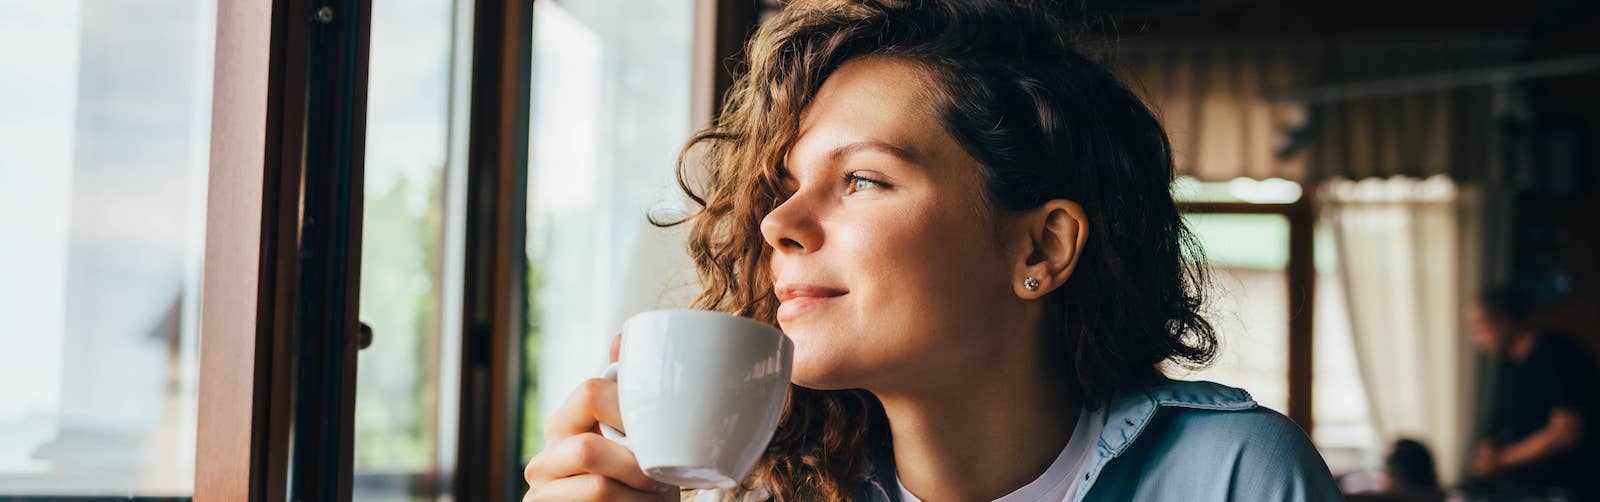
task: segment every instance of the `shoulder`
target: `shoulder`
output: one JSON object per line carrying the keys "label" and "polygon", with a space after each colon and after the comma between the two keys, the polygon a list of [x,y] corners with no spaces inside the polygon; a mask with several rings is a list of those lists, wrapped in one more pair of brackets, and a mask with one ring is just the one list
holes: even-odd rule
{"label": "shoulder", "polygon": [[1300,427],[1275,411],[1257,406],[1243,390],[1208,382],[1170,382],[1143,390],[1151,406],[1147,409],[1129,405],[1113,406],[1107,428],[1124,428],[1101,440],[1110,446],[1138,421],[1138,412],[1148,412],[1147,422],[1135,430],[1126,447],[1113,449],[1117,454],[1106,467],[1107,491],[1142,498],[1146,496],[1161,499],[1201,491],[1204,498],[1220,500],[1309,500],[1338,499],[1339,495],[1324,461]]}
{"label": "shoulder", "polygon": [[1149,388],[1145,392],[1155,409],[1138,442],[1171,447],[1171,455],[1200,454],[1208,458],[1228,452],[1234,457],[1246,461],[1283,461],[1309,456],[1321,463],[1320,457],[1300,427],[1276,411],[1258,406],[1246,391],[1210,382],[1170,382]]}
{"label": "shoulder", "polygon": [[1282,464],[1305,467],[1306,461],[1314,460],[1317,468],[1325,469],[1319,455],[1309,439],[1300,427],[1276,411],[1258,406],[1247,410],[1224,411],[1178,408],[1162,409],[1151,425],[1150,438],[1155,443],[1170,445],[1175,454],[1208,452],[1201,456],[1209,460],[1222,455],[1231,463],[1256,464]]}

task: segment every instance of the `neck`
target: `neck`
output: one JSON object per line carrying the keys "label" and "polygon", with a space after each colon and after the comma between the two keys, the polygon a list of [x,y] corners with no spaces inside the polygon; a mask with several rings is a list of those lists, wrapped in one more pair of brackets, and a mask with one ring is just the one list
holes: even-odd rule
{"label": "neck", "polygon": [[972,365],[972,371],[947,372],[914,388],[889,392],[873,391],[883,405],[890,424],[896,473],[905,488],[925,501],[997,499],[1041,476],[1066,445],[1076,424],[1081,404],[1070,389],[1068,372],[1057,366],[1052,367],[1040,354],[1049,354],[1059,365],[1059,351],[1031,350],[1015,358],[997,357],[988,364]]}

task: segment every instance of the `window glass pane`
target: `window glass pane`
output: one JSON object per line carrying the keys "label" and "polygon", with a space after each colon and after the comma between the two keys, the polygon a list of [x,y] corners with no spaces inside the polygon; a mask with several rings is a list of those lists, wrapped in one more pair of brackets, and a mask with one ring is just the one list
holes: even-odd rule
{"label": "window glass pane", "polygon": [[695,278],[684,249],[683,228],[657,229],[646,220],[647,215],[681,213],[686,205],[672,177],[675,158],[691,132],[691,42],[693,3],[688,0],[536,0],[534,13],[528,227],[530,333],[526,341],[529,385],[524,400],[524,450],[529,456],[541,447],[540,419],[552,412],[578,383],[604,369],[609,341],[629,314],[662,306],[685,306]]}
{"label": "window glass pane", "polygon": [[1220,347],[1213,366],[1196,372],[1169,366],[1169,374],[1184,379],[1208,380],[1245,389],[1263,406],[1285,413],[1287,402],[1287,274],[1289,222],[1284,216],[1271,214],[1189,214],[1184,217],[1200,241],[1210,266],[1211,282],[1207,291],[1206,317],[1216,331]]}
{"label": "window glass pane", "polygon": [[364,196],[360,319],[374,330],[373,343],[359,353],[355,414],[354,463],[356,500],[425,500],[447,498],[445,478],[454,464],[459,364],[462,234],[459,186],[465,169],[457,148],[452,147],[453,115],[466,113],[463,100],[455,99],[453,83],[466,68],[456,55],[459,15],[452,0],[380,0],[373,3]]}
{"label": "window glass pane", "polygon": [[198,0],[0,0],[0,215],[0,236],[0,321],[0,495],[189,496],[193,491],[199,310],[204,235],[215,19],[214,2]]}

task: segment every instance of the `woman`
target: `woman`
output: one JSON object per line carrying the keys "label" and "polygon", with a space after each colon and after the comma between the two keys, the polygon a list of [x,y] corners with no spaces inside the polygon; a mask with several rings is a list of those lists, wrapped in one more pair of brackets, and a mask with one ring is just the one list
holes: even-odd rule
{"label": "woman", "polygon": [[[1195,366],[1208,362],[1217,345],[1212,329],[1200,315],[1201,267],[1186,261],[1187,234],[1170,193],[1173,165],[1166,135],[1149,110],[1104,68],[1074,51],[1062,22],[1028,1],[795,0],[761,28],[747,47],[750,69],[734,86],[715,126],[694,136],[680,161],[680,184],[703,209],[693,219],[690,247],[706,289],[696,306],[775,322],[796,342],[791,400],[770,448],[736,495],[743,500],[1325,500],[1339,497],[1325,465],[1301,431],[1283,416],[1257,406],[1244,391],[1209,383],[1166,381],[1158,367],[1168,361]],[[677,500],[679,492],[646,479],[628,451],[593,434],[597,422],[619,427],[614,383],[597,379],[583,386],[548,422],[545,449],[527,465],[528,500]]]}

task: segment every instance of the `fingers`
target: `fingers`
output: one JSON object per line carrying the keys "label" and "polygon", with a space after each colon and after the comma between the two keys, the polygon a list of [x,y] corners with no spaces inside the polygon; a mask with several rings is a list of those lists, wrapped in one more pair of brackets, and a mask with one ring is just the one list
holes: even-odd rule
{"label": "fingers", "polygon": [[[651,480],[642,472],[632,452],[596,433],[599,424],[605,424],[622,431],[616,381],[596,378],[585,381],[550,418],[545,428],[546,449],[528,463],[524,474],[531,488],[523,498],[524,502],[557,500],[678,501],[680,497],[676,487]],[[621,333],[612,339],[609,357],[613,363],[619,359]]]}
{"label": "fingers", "polygon": [[531,486],[543,482],[588,474],[598,474],[616,481],[636,490],[651,492],[667,492],[675,487],[649,479],[640,468],[633,453],[620,445],[597,434],[586,433],[567,438],[549,447],[530,462],[525,470],[525,477]]}
{"label": "fingers", "polygon": [[545,429],[545,444],[554,444],[568,437],[591,432],[596,432],[598,423],[604,423],[623,432],[617,393],[617,383],[607,379],[594,378],[586,381],[570,395],[562,407],[555,411],[550,418]]}
{"label": "fingers", "polygon": [[594,500],[632,502],[676,502],[681,498],[676,489],[661,493],[635,490],[616,481],[597,474],[586,474],[554,480],[532,487],[527,495],[523,498],[523,502]]}

